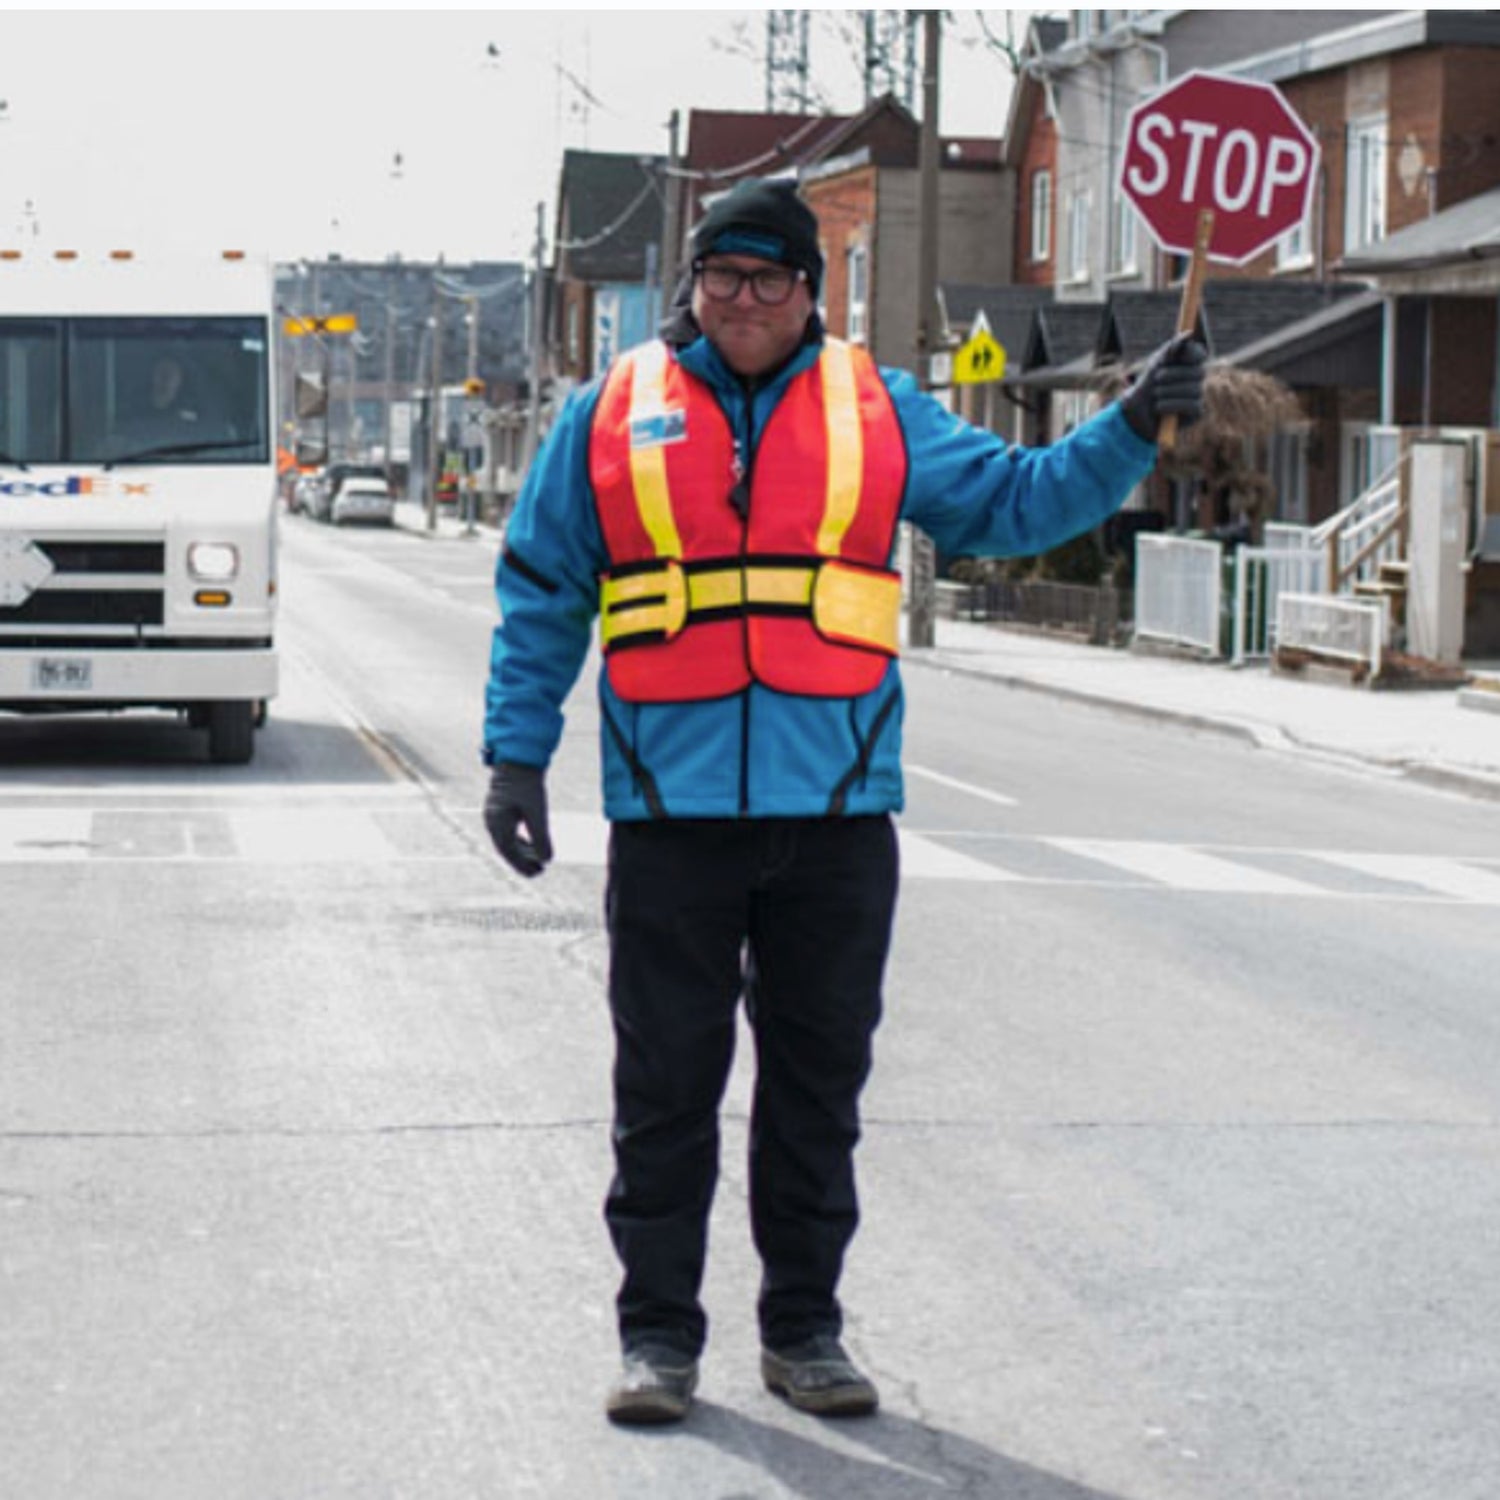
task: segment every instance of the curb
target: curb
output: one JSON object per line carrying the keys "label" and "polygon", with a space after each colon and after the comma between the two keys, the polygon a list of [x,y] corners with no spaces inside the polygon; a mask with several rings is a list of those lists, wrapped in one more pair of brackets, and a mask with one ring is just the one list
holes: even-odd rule
{"label": "curb", "polygon": [[[467,530],[464,522],[439,517],[435,529],[427,528],[425,512],[419,507],[398,504],[394,514],[395,528],[424,540],[485,540],[498,541],[502,534],[495,528],[476,523],[472,532]],[[405,510],[415,514],[403,514]]]}
{"label": "curb", "polygon": [[1483,712],[1500,713],[1500,691],[1490,688],[1465,687],[1458,690],[1457,700],[1460,706]]}

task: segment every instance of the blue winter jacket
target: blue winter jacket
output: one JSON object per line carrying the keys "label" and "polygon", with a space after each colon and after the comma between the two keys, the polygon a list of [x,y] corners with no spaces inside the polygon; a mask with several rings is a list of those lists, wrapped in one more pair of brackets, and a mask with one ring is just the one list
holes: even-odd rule
{"label": "blue winter jacket", "polygon": [[[855,815],[901,810],[902,685],[895,660],[876,690],[852,699],[787,696],[755,684],[733,697],[673,704],[634,704],[619,699],[599,672],[604,811],[610,820]],[[601,574],[608,564],[588,472],[589,431],[603,381],[596,381],[573,392],[531,469],[509,524],[495,578],[502,620],[495,630],[486,700],[484,760],[547,766],[563,732],[563,705],[589,653]],[[1051,447],[1017,448],[949,413],[903,372],[882,368],[908,450],[908,477],[900,515],[922,528],[947,555],[994,556],[1039,554],[1103,522],[1152,468],[1156,449],[1133,432],[1114,404]],[[711,386],[736,433],[743,431],[747,400],[753,444],[792,378],[818,359],[820,344],[812,339],[779,373],[751,394],[702,335],[677,351],[685,368]]]}

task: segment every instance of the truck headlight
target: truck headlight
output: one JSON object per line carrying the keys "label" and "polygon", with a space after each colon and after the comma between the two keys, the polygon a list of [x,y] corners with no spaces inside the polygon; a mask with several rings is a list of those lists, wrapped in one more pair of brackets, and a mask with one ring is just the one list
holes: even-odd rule
{"label": "truck headlight", "polygon": [[201,580],[217,582],[226,582],[238,576],[239,556],[237,547],[226,543],[201,542],[190,544],[187,554],[188,567],[193,576]]}

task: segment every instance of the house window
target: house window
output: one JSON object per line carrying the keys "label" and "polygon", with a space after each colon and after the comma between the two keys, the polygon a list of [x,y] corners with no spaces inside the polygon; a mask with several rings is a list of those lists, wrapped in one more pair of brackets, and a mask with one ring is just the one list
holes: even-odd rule
{"label": "house window", "polygon": [[1269,443],[1269,470],[1274,488],[1274,519],[1283,523],[1308,524],[1308,464],[1310,440],[1310,425],[1305,423],[1288,424],[1272,434]]}
{"label": "house window", "polygon": [[1137,215],[1129,199],[1122,193],[1117,192],[1112,199],[1112,226],[1111,271],[1118,274],[1134,273],[1138,268],[1137,259]]}
{"label": "house window", "polygon": [[1051,257],[1052,217],[1052,174],[1048,169],[1034,171],[1031,181],[1030,211],[1031,215],[1031,238],[1030,257],[1033,262],[1043,262]]}
{"label": "house window", "polygon": [[1348,121],[1346,129],[1345,253],[1384,239],[1386,226],[1386,121],[1382,116],[1368,116]]}
{"label": "house window", "polygon": [[1311,212],[1310,208],[1308,217],[1299,222],[1295,229],[1281,238],[1277,243],[1277,264],[1279,268],[1290,268],[1308,265],[1312,259],[1309,219]]}
{"label": "house window", "polygon": [[1067,278],[1071,281],[1087,280],[1089,271],[1089,242],[1091,207],[1090,195],[1087,191],[1075,192],[1070,200],[1069,213],[1069,238],[1067,260]]}
{"label": "house window", "polygon": [[868,247],[863,244],[850,245],[846,255],[847,297],[846,336],[850,343],[866,343],[868,335]]}

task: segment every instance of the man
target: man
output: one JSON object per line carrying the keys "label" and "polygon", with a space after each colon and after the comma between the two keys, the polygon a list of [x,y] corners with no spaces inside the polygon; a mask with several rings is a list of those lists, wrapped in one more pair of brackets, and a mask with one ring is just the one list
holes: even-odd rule
{"label": "man", "polygon": [[788,183],[749,181],[717,201],[692,235],[691,304],[677,306],[660,342],[632,351],[571,398],[523,487],[496,573],[501,612],[487,693],[485,760],[494,768],[484,818],[499,854],[524,876],[540,874],[552,856],[543,775],[562,733],[562,709],[600,617],[604,805],[612,824],[606,901],[615,1056],[615,1171],[605,1214],[624,1273],[616,1305],[625,1364],[605,1406],[617,1423],[673,1422],[688,1412],[707,1329],[699,1294],[718,1159],[718,1109],[730,1067],[740,996],[755,1038],[757,1069],[750,1133],[750,1217],[763,1272],[758,1305],[764,1384],[800,1410],[832,1416],[873,1412],[878,1393],[842,1347],[837,1282],[858,1217],[852,1161],[896,898],[902,692],[896,658],[900,579],[890,568],[899,519],[916,521],[950,554],[1038,553],[1101,523],[1152,468],[1158,417],[1199,415],[1204,350],[1183,339],[1160,351],[1121,401],[1048,449],[1018,450],[952,416],[903,373],[878,369],[863,351],[825,337],[814,307],[822,268],[815,217]]}

